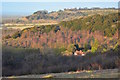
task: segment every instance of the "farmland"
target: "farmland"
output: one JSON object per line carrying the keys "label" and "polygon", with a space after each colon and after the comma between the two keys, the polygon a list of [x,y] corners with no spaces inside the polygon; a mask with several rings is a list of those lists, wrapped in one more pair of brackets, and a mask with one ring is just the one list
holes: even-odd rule
{"label": "farmland", "polygon": [[4,24],[3,28],[4,26],[7,27],[9,29],[10,28],[14,29],[18,29],[22,30],[26,28],[30,28],[36,26],[49,25],[54,25],[59,23],[42,23],[30,24],[18,24],[6,23],[8,24]]}

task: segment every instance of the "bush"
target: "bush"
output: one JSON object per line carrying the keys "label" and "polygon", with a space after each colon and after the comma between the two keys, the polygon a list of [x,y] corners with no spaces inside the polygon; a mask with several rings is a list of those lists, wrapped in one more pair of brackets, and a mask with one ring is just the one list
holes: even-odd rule
{"label": "bush", "polygon": [[12,36],[8,35],[4,37],[6,38],[4,39],[7,39],[12,38],[10,37]]}
{"label": "bush", "polygon": [[19,32],[17,32],[13,34],[12,37],[13,39],[17,39],[16,38],[21,36],[21,33]]}
{"label": "bush", "polygon": [[92,45],[91,53],[92,51],[93,53],[97,51],[99,44],[97,40],[96,39]]}
{"label": "bush", "polygon": [[[103,54],[99,53],[94,53],[96,54],[89,53],[85,56],[84,57],[78,56],[67,56],[57,55],[57,56],[53,54],[53,55],[43,55],[40,51],[39,49],[23,49],[13,48],[7,47],[9,48],[4,47],[3,49],[3,53],[2,58],[3,56],[2,65],[2,75],[4,76],[21,75],[35,74],[52,73],[65,72],[69,71],[86,70],[91,70],[106,69],[110,69],[119,68],[119,66],[120,58],[118,57],[120,51],[120,47],[116,52],[116,50],[112,50],[108,51]],[[58,52],[60,51],[57,48]],[[49,52],[47,53],[49,54]]]}
{"label": "bush", "polygon": [[85,44],[84,50],[86,53],[87,50],[91,50],[91,45],[89,44]]}

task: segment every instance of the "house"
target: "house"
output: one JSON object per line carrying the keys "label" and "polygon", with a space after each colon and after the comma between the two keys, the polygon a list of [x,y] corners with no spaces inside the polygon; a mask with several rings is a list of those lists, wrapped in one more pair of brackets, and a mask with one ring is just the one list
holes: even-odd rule
{"label": "house", "polygon": [[74,53],[75,56],[85,56],[85,54],[81,49],[80,51],[76,50]]}
{"label": "house", "polygon": [[79,55],[80,56],[84,56],[86,54],[81,50],[84,50],[84,48],[79,48],[78,44],[75,44],[73,50],[73,55],[78,56]]}

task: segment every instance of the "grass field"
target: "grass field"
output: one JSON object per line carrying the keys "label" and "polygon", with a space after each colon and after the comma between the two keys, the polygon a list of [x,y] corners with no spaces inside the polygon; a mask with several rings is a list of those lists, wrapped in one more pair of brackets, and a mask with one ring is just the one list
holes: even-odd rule
{"label": "grass field", "polygon": [[120,78],[119,75],[120,77],[120,71],[119,73],[118,69],[108,69],[106,70],[96,70],[92,71],[92,70],[87,71],[83,71],[71,72],[59,73],[55,73],[43,74],[31,75],[17,76],[11,76],[7,78]]}
{"label": "grass field", "polygon": [[35,24],[4,24],[5,27],[9,28],[18,29],[22,29],[20,30],[27,28],[34,27],[35,26],[48,25],[55,25],[59,23],[37,23]]}

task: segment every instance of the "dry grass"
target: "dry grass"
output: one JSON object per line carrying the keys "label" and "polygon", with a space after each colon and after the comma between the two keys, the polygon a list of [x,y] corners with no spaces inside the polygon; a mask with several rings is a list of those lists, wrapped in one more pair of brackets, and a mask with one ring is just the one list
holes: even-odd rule
{"label": "dry grass", "polygon": [[[16,78],[119,78],[120,72],[118,72],[118,69],[108,69],[104,70],[98,70],[88,71],[86,70],[78,72],[72,72],[58,73],[52,73],[46,74],[36,75],[32,75],[18,76],[13,76]],[[9,77],[7,78],[11,78],[13,77]]]}
{"label": "dry grass", "polygon": [[4,24],[5,27],[9,28],[18,29],[22,29],[20,30],[27,28],[34,27],[35,26],[48,25],[54,25],[59,24],[57,22],[53,23],[55,22],[51,23],[42,23],[30,24],[11,24],[13,23]]}

